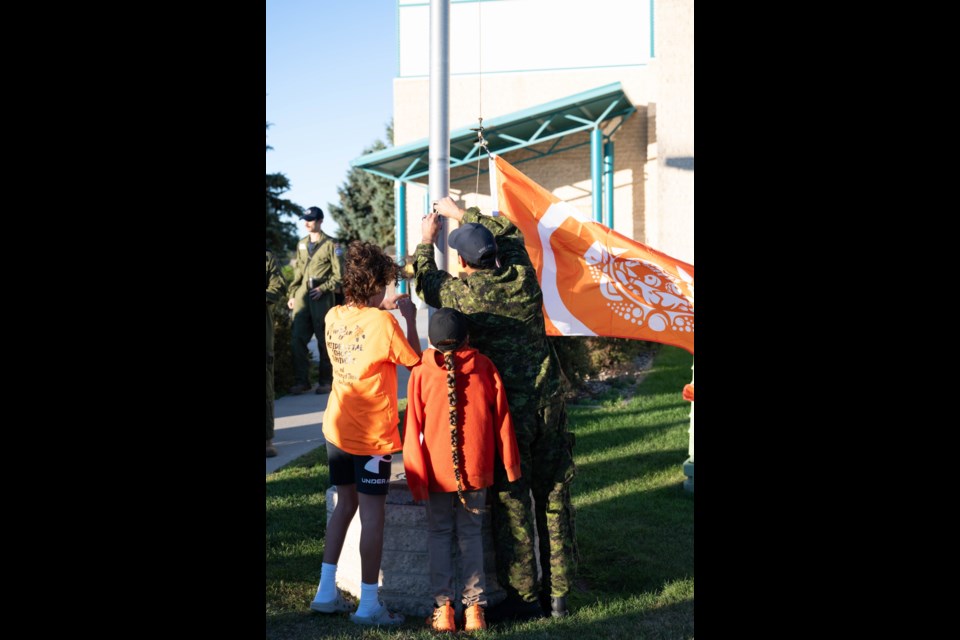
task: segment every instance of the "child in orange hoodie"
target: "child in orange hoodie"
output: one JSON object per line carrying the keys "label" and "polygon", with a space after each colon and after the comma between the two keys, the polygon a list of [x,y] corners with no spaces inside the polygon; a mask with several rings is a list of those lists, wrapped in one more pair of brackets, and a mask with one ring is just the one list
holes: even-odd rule
{"label": "child in orange hoodie", "polygon": [[452,540],[457,540],[461,556],[461,574],[464,578],[462,601],[465,607],[464,631],[472,631],[486,628],[483,608],[486,604],[481,527],[488,487],[493,484],[494,463],[498,453],[510,481],[520,478],[520,457],[503,383],[498,370],[488,358],[469,346],[466,316],[454,309],[444,308],[434,312],[429,325],[429,338],[433,347],[423,353],[421,363],[412,369],[409,381],[403,455],[407,483],[415,499],[427,501],[430,574],[436,605],[430,625],[436,631],[457,631],[451,598],[454,598]]}

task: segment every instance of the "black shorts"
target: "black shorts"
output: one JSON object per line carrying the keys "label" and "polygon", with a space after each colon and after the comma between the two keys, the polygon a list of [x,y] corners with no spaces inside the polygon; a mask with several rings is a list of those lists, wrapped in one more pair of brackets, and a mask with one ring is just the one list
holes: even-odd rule
{"label": "black shorts", "polygon": [[374,456],[366,455],[356,455],[345,452],[328,441],[326,445],[329,469],[329,477],[331,485],[342,485],[357,484],[357,492],[372,495],[386,495],[388,491],[392,454]]}

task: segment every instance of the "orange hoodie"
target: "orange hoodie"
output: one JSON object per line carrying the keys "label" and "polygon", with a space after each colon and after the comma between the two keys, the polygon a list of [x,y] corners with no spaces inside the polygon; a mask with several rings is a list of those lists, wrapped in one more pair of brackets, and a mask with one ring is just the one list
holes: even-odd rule
{"label": "orange hoodie", "polygon": [[[463,490],[476,490],[492,485],[496,450],[503,462],[509,481],[520,478],[520,457],[504,386],[498,370],[490,360],[475,349],[467,347],[455,351],[459,455]],[[408,486],[416,500],[427,500],[429,492],[456,492],[457,486],[452,460],[447,378],[443,354],[431,347],[423,353],[421,363],[412,369],[408,385],[408,400],[403,448],[403,458]]]}

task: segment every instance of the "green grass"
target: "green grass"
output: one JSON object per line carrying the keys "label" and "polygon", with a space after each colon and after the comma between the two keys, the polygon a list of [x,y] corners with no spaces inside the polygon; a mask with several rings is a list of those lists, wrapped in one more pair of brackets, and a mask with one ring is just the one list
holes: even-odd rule
{"label": "green grass", "polygon": [[[570,427],[577,439],[574,451],[578,472],[572,487],[580,561],[576,586],[567,599],[573,615],[561,620],[545,620],[503,625],[473,635],[478,638],[503,637],[544,640],[606,638],[675,640],[694,637],[693,496],[684,490],[682,466],[688,454],[689,403],[682,400],[681,390],[691,377],[691,356],[683,350],[664,346],[635,396],[624,402],[613,393],[587,406],[568,406]],[[343,615],[312,614],[307,607],[319,580],[326,510],[327,471],[325,450],[315,450],[267,478],[267,520],[266,635],[267,639],[362,638],[436,639],[438,635],[426,629],[422,620],[409,617],[401,628],[387,629],[357,627]]]}

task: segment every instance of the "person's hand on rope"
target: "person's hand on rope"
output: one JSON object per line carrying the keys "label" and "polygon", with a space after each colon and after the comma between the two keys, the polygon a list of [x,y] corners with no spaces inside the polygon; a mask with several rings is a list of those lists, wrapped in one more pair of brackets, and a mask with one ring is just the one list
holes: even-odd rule
{"label": "person's hand on rope", "polygon": [[447,218],[451,218],[459,222],[462,221],[464,211],[459,208],[454,201],[448,195],[440,200],[433,203],[433,211],[434,211]]}

